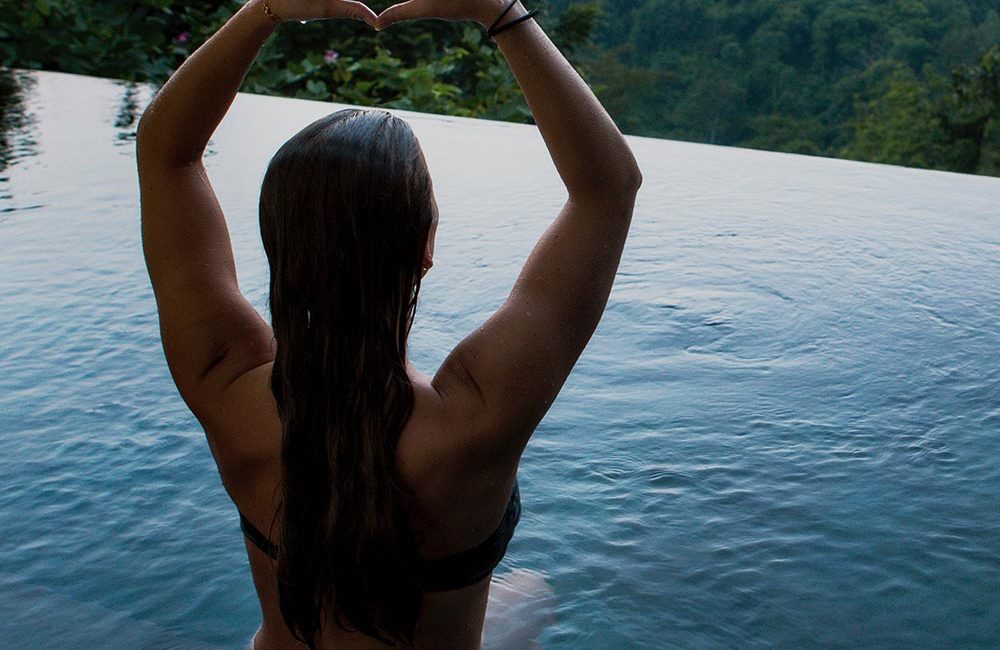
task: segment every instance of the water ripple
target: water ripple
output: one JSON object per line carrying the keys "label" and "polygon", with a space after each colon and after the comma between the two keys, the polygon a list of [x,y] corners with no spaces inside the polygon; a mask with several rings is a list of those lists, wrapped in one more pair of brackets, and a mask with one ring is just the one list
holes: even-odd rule
{"label": "water ripple", "polygon": [[[634,137],[645,180],[616,284],[600,327],[524,454],[521,472],[523,518],[500,571],[521,567],[545,571],[558,596],[558,621],[543,637],[545,648],[1000,647],[1000,508],[1000,464],[994,451],[1000,419],[1000,233],[998,180]],[[104,648],[98,630],[132,647],[242,648],[259,620],[235,511],[225,495],[201,429],[175,391],[160,348],[154,302],[143,265],[138,229],[131,111],[148,101],[151,89],[53,73],[32,73],[35,83],[24,98],[24,141],[44,136],[44,152],[12,158],[0,177],[0,438],[2,557],[11,575],[0,576],[0,598],[20,604],[0,625],[0,647],[19,647],[30,630],[40,647]],[[416,366],[432,372],[450,349],[500,305],[533,244],[566,199],[543,145],[532,127],[411,115],[431,167],[442,215],[435,268],[425,282],[411,344]],[[263,311],[268,283],[254,213],[260,175],[273,151],[303,124],[331,110],[321,103],[241,95],[213,141],[209,170],[228,215],[243,289]],[[522,193],[497,195],[490,185],[499,174]]]}

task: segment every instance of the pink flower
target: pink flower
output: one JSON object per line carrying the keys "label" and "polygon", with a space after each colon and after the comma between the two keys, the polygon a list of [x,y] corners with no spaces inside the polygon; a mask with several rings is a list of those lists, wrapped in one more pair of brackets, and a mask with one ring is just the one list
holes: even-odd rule
{"label": "pink flower", "polygon": [[174,40],[178,43],[186,43],[190,38],[190,31],[184,31],[177,35]]}
{"label": "pink flower", "polygon": [[334,62],[339,58],[339,53],[331,49],[327,49],[324,54],[324,60],[328,65]]}

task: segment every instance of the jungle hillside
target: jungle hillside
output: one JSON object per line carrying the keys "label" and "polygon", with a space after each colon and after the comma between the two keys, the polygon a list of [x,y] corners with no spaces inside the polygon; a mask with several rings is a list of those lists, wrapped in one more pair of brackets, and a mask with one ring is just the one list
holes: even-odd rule
{"label": "jungle hillside", "polygon": [[[623,132],[630,134],[1000,176],[1000,16],[995,0],[535,0],[524,5],[542,10],[537,20],[595,91]],[[282,25],[264,48],[242,91],[530,123],[530,113],[496,45],[487,40],[478,24],[430,21],[399,24],[379,33],[354,20]],[[240,1],[136,0],[128,3],[87,0],[26,0],[0,11],[0,67],[42,69],[160,84],[240,7]],[[378,12],[392,2],[378,1],[369,5]]]}

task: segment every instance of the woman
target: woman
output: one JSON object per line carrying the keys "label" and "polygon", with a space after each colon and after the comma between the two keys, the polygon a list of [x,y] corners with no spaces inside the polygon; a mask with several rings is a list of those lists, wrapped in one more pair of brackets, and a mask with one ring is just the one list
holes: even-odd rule
{"label": "woman", "polygon": [[[522,6],[501,0],[414,0],[390,7],[377,16],[363,4],[343,0],[251,0],[187,60],[160,91],[140,121],[137,149],[141,192],[143,246],[159,312],[163,344],[172,375],[186,403],[202,423],[228,492],[240,511],[263,620],[253,643],[260,650],[288,648],[479,648],[493,569],[503,556],[520,512],[516,476],[521,453],[601,319],[624,244],[641,175],[631,151],[597,99]],[[421,374],[407,361],[406,345],[422,277],[432,265],[438,212],[423,154],[408,124],[384,111],[341,110],[308,126],[282,146],[270,163],[260,193],[260,223],[270,270],[270,327],[239,292],[225,220],[202,166],[202,154],[260,48],[282,21],[339,18],[361,19],[377,29],[412,19],[474,20],[485,27],[499,19],[495,38],[521,86],[569,195],[564,207],[535,246],[505,304],[486,322],[456,346],[432,379]]]}

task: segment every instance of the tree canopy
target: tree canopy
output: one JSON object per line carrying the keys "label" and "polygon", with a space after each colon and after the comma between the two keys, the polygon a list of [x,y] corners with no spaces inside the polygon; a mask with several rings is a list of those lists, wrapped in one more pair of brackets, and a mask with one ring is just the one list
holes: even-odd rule
{"label": "tree canopy", "polygon": [[[539,0],[525,3],[543,10],[538,20],[592,86],[625,133],[986,174],[1000,174],[997,73],[1000,63],[1000,16],[995,0]],[[379,33],[351,20],[285,26],[268,42],[244,84],[244,91],[506,120],[530,121],[530,113],[500,53],[477,26],[439,21],[400,24]],[[0,64],[8,67],[48,69],[160,83],[240,6],[241,2],[151,0],[115,4],[90,0],[30,0],[0,13]],[[390,2],[371,3],[377,12]]]}

